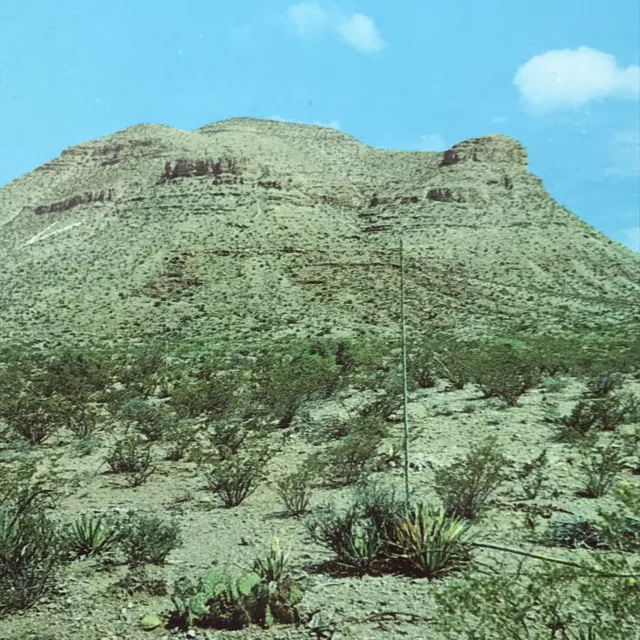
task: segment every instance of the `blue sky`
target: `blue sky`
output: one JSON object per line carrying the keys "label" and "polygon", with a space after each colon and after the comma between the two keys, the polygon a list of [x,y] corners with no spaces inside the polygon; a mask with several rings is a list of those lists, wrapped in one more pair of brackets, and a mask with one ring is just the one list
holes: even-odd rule
{"label": "blue sky", "polygon": [[240,116],[276,118],[334,126],[370,145],[394,149],[441,150],[469,137],[502,132],[521,141],[528,148],[531,170],[541,177],[553,197],[597,229],[633,248],[640,250],[640,4],[635,0],[505,0],[441,2],[418,0],[331,2],[156,0],[0,0],[0,184],[4,184],[59,155],[64,148],[140,123],[160,123],[189,130],[217,120]]}

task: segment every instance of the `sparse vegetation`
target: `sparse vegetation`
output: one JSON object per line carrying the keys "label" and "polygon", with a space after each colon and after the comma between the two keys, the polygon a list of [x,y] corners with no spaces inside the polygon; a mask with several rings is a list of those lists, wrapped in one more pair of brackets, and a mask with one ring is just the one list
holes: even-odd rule
{"label": "sparse vegetation", "polygon": [[465,457],[460,457],[454,462],[447,466],[436,469],[436,491],[443,502],[447,515],[474,520],[479,518],[487,508],[489,500],[497,489],[506,481],[508,474],[509,462],[502,452],[495,438],[488,438],[483,442],[473,446]]}
{"label": "sparse vegetation", "polygon": [[265,474],[265,465],[271,455],[266,451],[250,451],[216,458],[207,463],[202,463],[205,467],[206,488],[219,496],[225,507],[230,508],[240,505],[245,499],[255,491]]}
{"label": "sparse vegetation", "polygon": [[117,526],[117,540],[125,555],[127,562],[133,564],[149,563],[154,564],[163,564],[170,552],[180,545],[182,541],[180,524],[175,520],[166,520],[158,516],[142,514],[135,512],[129,512]]}
{"label": "sparse vegetation", "polygon": [[303,466],[301,469],[285,476],[276,483],[276,490],[278,495],[284,504],[287,515],[292,516],[300,516],[306,512],[309,504],[311,489],[311,483],[313,475],[309,468]]}
{"label": "sparse vegetation", "polygon": [[132,487],[137,487],[143,484],[155,470],[154,462],[150,446],[137,435],[129,435],[117,441],[105,458],[113,474],[121,474],[125,476],[127,484]]}

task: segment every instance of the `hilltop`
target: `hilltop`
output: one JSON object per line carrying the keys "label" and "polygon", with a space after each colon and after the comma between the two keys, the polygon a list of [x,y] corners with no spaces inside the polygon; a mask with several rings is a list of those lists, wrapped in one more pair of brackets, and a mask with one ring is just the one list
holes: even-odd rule
{"label": "hilltop", "polygon": [[407,272],[407,307],[410,327],[419,332],[437,329],[486,333],[526,330],[541,332],[626,330],[635,319],[640,291],[640,272],[636,254],[590,227],[552,199],[539,178],[528,171],[526,150],[519,142],[499,133],[463,141],[443,153],[379,150],[329,128],[237,117],[188,132],[161,125],[140,125],[64,150],[59,157],[0,189],[0,319],[5,339],[76,341],[153,336],[183,339],[250,340],[320,334],[395,331],[399,314],[398,231],[404,228]]}

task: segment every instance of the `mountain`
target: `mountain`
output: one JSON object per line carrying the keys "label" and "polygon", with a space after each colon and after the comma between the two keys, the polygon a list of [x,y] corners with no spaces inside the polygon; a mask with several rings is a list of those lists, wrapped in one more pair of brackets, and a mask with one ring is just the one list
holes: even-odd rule
{"label": "mountain", "polygon": [[549,331],[630,331],[639,311],[640,271],[637,255],[589,226],[552,199],[539,178],[527,171],[527,152],[520,143],[504,135],[489,135],[461,142],[443,153],[394,151],[371,148],[340,132],[323,127],[236,117],[190,132],[159,125],[140,125],[67,149],[57,158],[0,189],[0,340],[48,340],[74,342],[162,336],[191,340],[250,340],[337,332],[396,332],[399,315],[399,229],[404,228],[408,323],[411,330],[423,332],[435,329],[488,333],[522,330]]}

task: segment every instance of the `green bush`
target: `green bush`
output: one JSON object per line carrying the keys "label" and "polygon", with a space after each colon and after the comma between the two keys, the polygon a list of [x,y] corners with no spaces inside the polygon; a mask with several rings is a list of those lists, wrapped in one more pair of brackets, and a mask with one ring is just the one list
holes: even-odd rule
{"label": "green bush", "polygon": [[622,552],[640,553],[640,487],[629,482],[623,482],[618,485],[613,493],[614,502],[611,508],[602,508],[598,509],[599,526],[609,547]]}
{"label": "green bush", "polygon": [[499,344],[497,345],[487,346],[472,353],[469,359],[470,381],[477,385],[483,392],[485,398],[499,398],[505,401],[508,406],[515,406],[519,398],[528,390],[532,388],[539,382],[540,374],[534,362],[508,345]]}
{"label": "green bush", "polygon": [[596,498],[603,496],[613,485],[620,473],[624,470],[626,463],[626,454],[620,442],[613,440],[604,445],[598,445],[591,449],[584,449],[585,457],[581,462],[580,468],[584,475],[586,480],[584,488],[579,492],[583,497]]}
{"label": "green bush", "polygon": [[355,484],[360,482],[376,469],[375,458],[382,438],[380,434],[375,432],[368,432],[363,429],[354,429],[349,435],[324,450],[310,454],[305,462],[305,466],[311,474],[321,479],[322,483],[327,486],[343,486]]}
{"label": "green bush", "polygon": [[551,417],[550,422],[556,426],[555,440],[570,443],[578,441],[592,435],[598,424],[598,417],[596,413],[592,402],[581,400],[572,408],[571,413],[567,416]]}
{"label": "green bush", "polygon": [[619,374],[612,374],[600,375],[588,381],[587,386],[587,393],[593,397],[603,397],[608,395],[613,391],[621,387],[623,383],[623,377]]}
{"label": "green bush", "polygon": [[311,489],[311,485],[312,475],[311,471],[303,466],[301,469],[285,476],[276,483],[276,492],[284,504],[287,515],[292,516],[298,516],[306,512],[309,504]]}
{"label": "green bush", "polygon": [[205,475],[207,489],[216,493],[222,501],[225,507],[230,508],[240,505],[246,498],[254,492],[265,475],[265,467],[271,454],[265,450],[240,453],[222,458],[215,459],[208,463],[204,463],[208,468]]}
{"label": "green bush", "polygon": [[32,607],[45,595],[50,595],[56,587],[58,573],[63,561],[63,550],[58,529],[48,515],[48,511],[55,506],[57,480],[55,476],[41,477],[37,474],[36,464],[33,460],[10,465],[0,465],[0,617]]}
{"label": "green bush", "polygon": [[[481,573],[468,571],[437,584],[432,591],[436,601],[436,609],[433,616],[435,627],[443,636],[472,640],[493,640],[499,638],[512,638],[516,640],[554,638],[570,640],[628,640],[635,637],[640,624],[640,581],[634,579],[602,577],[585,567],[579,568],[537,563],[530,567],[521,565],[511,570],[505,565],[498,564]],[[630,573],[624,559],[609,558],[606,569],[614,573]]]}
{"label": "green bush", "polygon": [[311,514],[303,523],[311,539],[334,553],[337,562],[360,573],[374,572],[385,570],[388,566],[392,551],[391,547],[396,525],[403,513],[404,507],[396,498],[394,493],[379,486],[362,486],[351,504],[343,511],[338,511],[332,504]]}
{"label": "green bush", "polygon": [[116,442],[112,449],[106,456],[106,460],[112,472],[116,474],[123,474],[128,484],[132,487],[137,487],[144,483],[155,470],[153,462],[153,458],[149,444],[142,440],[140,436],[132,436],[127,436]]}
{"label": "green bush", "polygon": [[170,552],[179,546],[182,542],[179,523],[175,520],[166,521],[161,517],[130,512],[117,526],[117,541],[124,552],[128,563],[135,564],[147,563],[154,564],[163,564]]}
{"label": "green bush", "polygon": [[557,519],[551,521],[548,530],[542,538],[541,543],[553,546],[557,546],[575,549],[579,548],[594,549],[604,549],[608,548],[605,538],[601,530],[597,525],[590,521],[579,517],[573,517],[569,518]]}
{"label": "green bush", "polygon": [[172,418],[165,407],[152,404],[141,398],[130,398],[122,407],[118,416],[141,434],[150,442],[156,442],[162,440],[167,432],[172,421]]}
{"label": "green bush", "polygon": [[340,375],[338,367],[328,359],[320,356],[296,355],[282,357],[270,355],[259,358],[255,366],[254,377],[257,386],[256,399],[273,416],[278,419],[280,428],[289,427],[300,408],[307,400],[327,398],[336,393],[340,386]]}
{"label": "green bush", "polygon": [[0,416],[16,434],[35,445],[41,444],[58,431],[59,427],[65,424],[67,415],[67,407],[64,399],[58,396],[40,396],[28,387],[19,395],[8,398],[3,398],[0,405]]}
{"label": "green bush", "polygon": [[237,398],[235,394],[240,386],[239,378],[234,374],[228,372],[202,379],[186,379],[177,384],[171,395],[170,404],[181,418],[196,418],[203,414],[214,420],[221,420],[229,416],[237,407]]}
{"label": "green bush", "polygon": [[548,463],[547,450],[545,449],[535,458],[529,462],[525,463],[519,471],[518,476],[526,499],[532,500],[536,498],[547,480],[548,474]]}
{"label": "green bush", "polygon": [[466,456],[458,458],[448,466],[435,469],[435,479],[436,491],[443,502],[447,515],[473,520],[479,518],[487,508],[488,502],[494,493],[508,478],[508,470],[510,463],[500,449],[495,438],[488,438],[483,442],[473,446]]}

